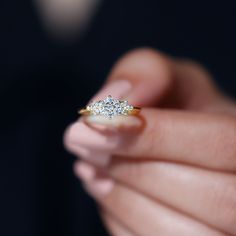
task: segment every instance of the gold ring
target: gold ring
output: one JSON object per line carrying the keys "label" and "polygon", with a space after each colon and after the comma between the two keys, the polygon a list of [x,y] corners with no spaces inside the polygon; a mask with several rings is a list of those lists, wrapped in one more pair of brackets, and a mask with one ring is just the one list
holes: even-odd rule
{"label": "gold ring", "polygon": [[116,116],[123,115],[127,116],[128,115],[136,115],[140,113],[141,109],[140,107],[136,107],[129,104],[128,101],[119,100],[115,99],[110,95],[108,97],[103,100],[95,101],[97,102],[92,102],[84,108],[83,107],[80,111],[79,109],[79,114],[84,115],[99,115],[104,116],[110,119],[111,119]]}

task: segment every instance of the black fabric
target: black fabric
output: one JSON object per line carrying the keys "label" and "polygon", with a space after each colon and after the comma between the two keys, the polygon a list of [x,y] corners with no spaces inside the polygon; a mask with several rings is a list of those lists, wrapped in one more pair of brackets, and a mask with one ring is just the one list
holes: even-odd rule
{"label": "black fabric", "polygon": [[0,49],[0,167],[0,235],[19,236],[64,235],[68,236],[81,235],[106,235],[98,216],[94,202],[85,194],[79,182],[72,173],[72,164],[75,159],[64,150],[62,140],[64,130],[66,126],[77,118],[76,110],[85,104],[103,82],[112,65],[122,54],[131,49],[144,46],[153,47],[166,52],[174,56],[189,57],[199,61],[209,68],[219,85],[228,93],[234,96],[236,92],[234,57],[236,53],[235,14],[235,7],[232,1],[192,1],[122,0],[104,1],[91,26],[82,39],[71,42],[60,42],[49,36],[43,28],[32,1],[2,0],[0,10],[1,26]]}

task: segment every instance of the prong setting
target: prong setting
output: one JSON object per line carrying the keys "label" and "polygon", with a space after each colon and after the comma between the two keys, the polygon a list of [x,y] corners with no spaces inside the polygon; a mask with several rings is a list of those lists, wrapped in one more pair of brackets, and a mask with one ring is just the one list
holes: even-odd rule
{"label": "prong setting", "polygon": [[90,110],[91,115],[101,115],[111,119],[116,116],[125,115],[129,115],[129,112],[133,110],[134,107],[130,105],[129,105],[128,101],[123,101],[115,99],[110,95],[103,100],[98,100],[100,101],[90,103],[86,108],[89,112]]}

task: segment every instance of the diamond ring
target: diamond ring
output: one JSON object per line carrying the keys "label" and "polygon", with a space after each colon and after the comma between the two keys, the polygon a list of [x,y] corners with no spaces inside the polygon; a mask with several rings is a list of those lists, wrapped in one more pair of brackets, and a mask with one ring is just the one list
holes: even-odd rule
{"label": "diamond ring", "polygon": [[137,107],[135,107],[129,104],[128,101],[124,101],[115,99],[110,95],[108,97],[103,100],[95,101],[97,102],[92,102],[84,108],[79,111],[79,114],[84,115],[99,115],[107,117],[107,118],[111,119],[116,116],[125,115],[123,116],[132,115],[136,115],[140,112],[141,108]]}

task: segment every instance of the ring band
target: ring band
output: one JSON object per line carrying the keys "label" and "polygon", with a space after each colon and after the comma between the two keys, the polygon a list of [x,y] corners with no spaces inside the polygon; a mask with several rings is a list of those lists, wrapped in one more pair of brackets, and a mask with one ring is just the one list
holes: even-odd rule
{"label": "ring band", "polygon": [[[133,107],[133,109],[129,111],[127,115],[138,115],[140,113],[141,109],[140,107]],[[80,115],[93,115],[91,111],[87,109],[87,107],[80,109],[79,112]]]}
{"label": "ring band", "polygon": [[87,106],[86,107],[79,110],[79,114],[82,115],[101,115],[106,117],[110,119],[116,116],[123,115],[127,116],[128,115],[137,115],[140,113],[141,109],[140,107],[136,107],[131,105],[129,105],[128,101],[124,101],[115,99],[110,95],[108,97],[103,100],[98,101],[96,102],[92,102]]}

